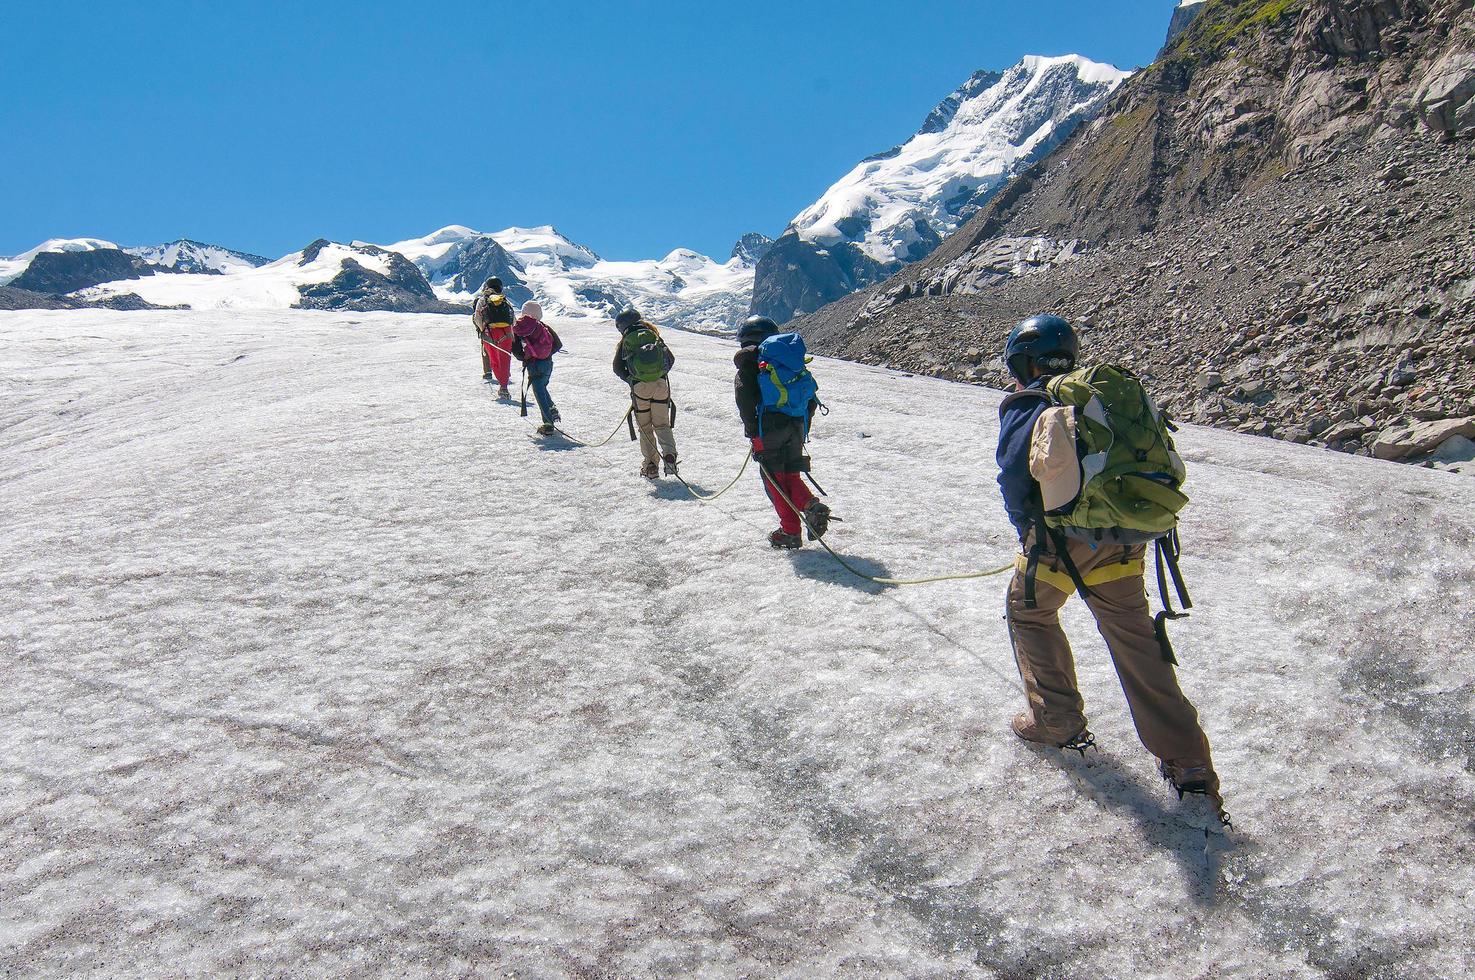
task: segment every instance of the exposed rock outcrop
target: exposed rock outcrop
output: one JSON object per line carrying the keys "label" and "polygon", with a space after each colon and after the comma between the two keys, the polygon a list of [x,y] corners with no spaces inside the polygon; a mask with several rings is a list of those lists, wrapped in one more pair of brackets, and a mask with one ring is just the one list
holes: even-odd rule
{"label": "exposed rock outcrop", "polygon": [[117,249],[96,249],[85,251],[42,252],[34,256],[27,268],[8,284],[16,289],[52,295],[61,295],[112,281],[136,279],[156,273],[156,269],[141,259]]}
{"label": "exposed rock outcrop", "polygon": [[[356,245],[354,250],[385,262],[387,272],[381,272],[368,268],[352,257],[343,258],[341,271],[329,281],[298,287],[301,299],[298,305],[301,309],[444,313],[467,313],[471,307],[447,303],[438,299],[428,281],[418,267],[403,256],[371,245]],[[299,265],[305,267],[317,259],[323,249],[333,243],[319,238],[305,249]]]}

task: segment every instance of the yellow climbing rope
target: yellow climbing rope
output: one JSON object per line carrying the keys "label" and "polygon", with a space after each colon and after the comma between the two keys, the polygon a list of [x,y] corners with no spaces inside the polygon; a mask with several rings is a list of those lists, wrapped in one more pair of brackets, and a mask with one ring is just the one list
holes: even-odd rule
{"label": "yellow climbing rope", "polygon": [[[857,569],[820,537],[815,539],[833,559],[853,575],[874,583],[887,586],[915,586],[950,581],[973,580],[1001,575],[1015,570],[1015,563],[984,571],[940,575],[915,579],[899,579],[873,576]],[[786,504],[803,520],[803,513],[793,502],[778,482],[773,479],[767,468],[760,463],[760,469],[768,484],[775,489]]]}
{"label": "yellow climbing rope", "polygon": [[626,421],[634,411],[633,404],[621,418],[609,436],[597,443],[586,442],[572,435],[555,425],[554,431],[585,448],[600,448],[612,441],[626,424]]}
{"label": "yellow climbing rope", "polygon": [[737,474],[729,483],[720,490],[712,494],[703,494],[694,489],[679,473],[675,474],[677,479],[685,489],[693,498],[702,503],[708,503],[717,499],[737,485],[752,458],[751,450],[744,458]]}

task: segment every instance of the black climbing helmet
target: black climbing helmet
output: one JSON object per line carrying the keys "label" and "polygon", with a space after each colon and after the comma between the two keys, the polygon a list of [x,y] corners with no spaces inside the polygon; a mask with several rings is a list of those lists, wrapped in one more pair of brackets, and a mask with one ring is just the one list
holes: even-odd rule
{"label": "black climbing helmet", "polygon": [[765,339],[778,333],[779,327],[772,319],[762,316],[750,316],[740,327],[737,335],[740,346],[744,347],[757,345]]}
{"label": "black climbing helmet", "polygon": [[502,280],[498,277],[494,276],[488,278],[483,285],[483,290],[495,293],[502,293],[504,286]]}
{"label": "black climbing helmet", "polygon": [[1024,320],[1015,327],[1006,341],[1004,359],[1010,374],[1021,384],[1028,384],[1032,378],[1028,367],[1032,362],[1046,375],[1062,374],[1074,369],[1079,352],[1079,344],[1074,330],[1066,320],[1058,316],[1047,314],[1039,314]]}
{"label": "black climbing helmet", "polygon": [[618,314],[615,320],[615,324],[617,328],[622,334],[627,332],[642,321],[642,316],[637,310],[632,307],[624,310]]}

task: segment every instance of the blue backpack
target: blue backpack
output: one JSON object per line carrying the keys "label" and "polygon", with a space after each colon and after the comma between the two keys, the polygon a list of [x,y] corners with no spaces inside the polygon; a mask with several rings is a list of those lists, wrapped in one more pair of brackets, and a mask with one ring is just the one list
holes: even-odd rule
{"label": "blue backpack", "polygon": [[805,420],[807,425],[811,403],[817,399],[817,383],[806,366],[808,359],[803,339],[796,333],[783,333],[766,338],[758,347],[759,366],[758,379],[761,401],[761,411],[775,411]]}

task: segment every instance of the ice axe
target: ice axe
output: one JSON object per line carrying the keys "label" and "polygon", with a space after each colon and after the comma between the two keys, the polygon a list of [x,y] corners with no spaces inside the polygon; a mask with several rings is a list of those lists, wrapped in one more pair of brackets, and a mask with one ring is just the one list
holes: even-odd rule
{"label": "ice axe", "polygon": [[631,441],[636,441],[637,439],[633,417],[635,410],[635,403],[632,391],[632,404],[631,411],[626,416],[626,420],[628,427]]}
{"label": "ice axe", "polygon": [[520,395],[521,406],[520,411],[521,417],[526,418],[528,415],[528,409],[526,393],[527,383],[527,369],[524,363],[522,371],[522,381]]}

